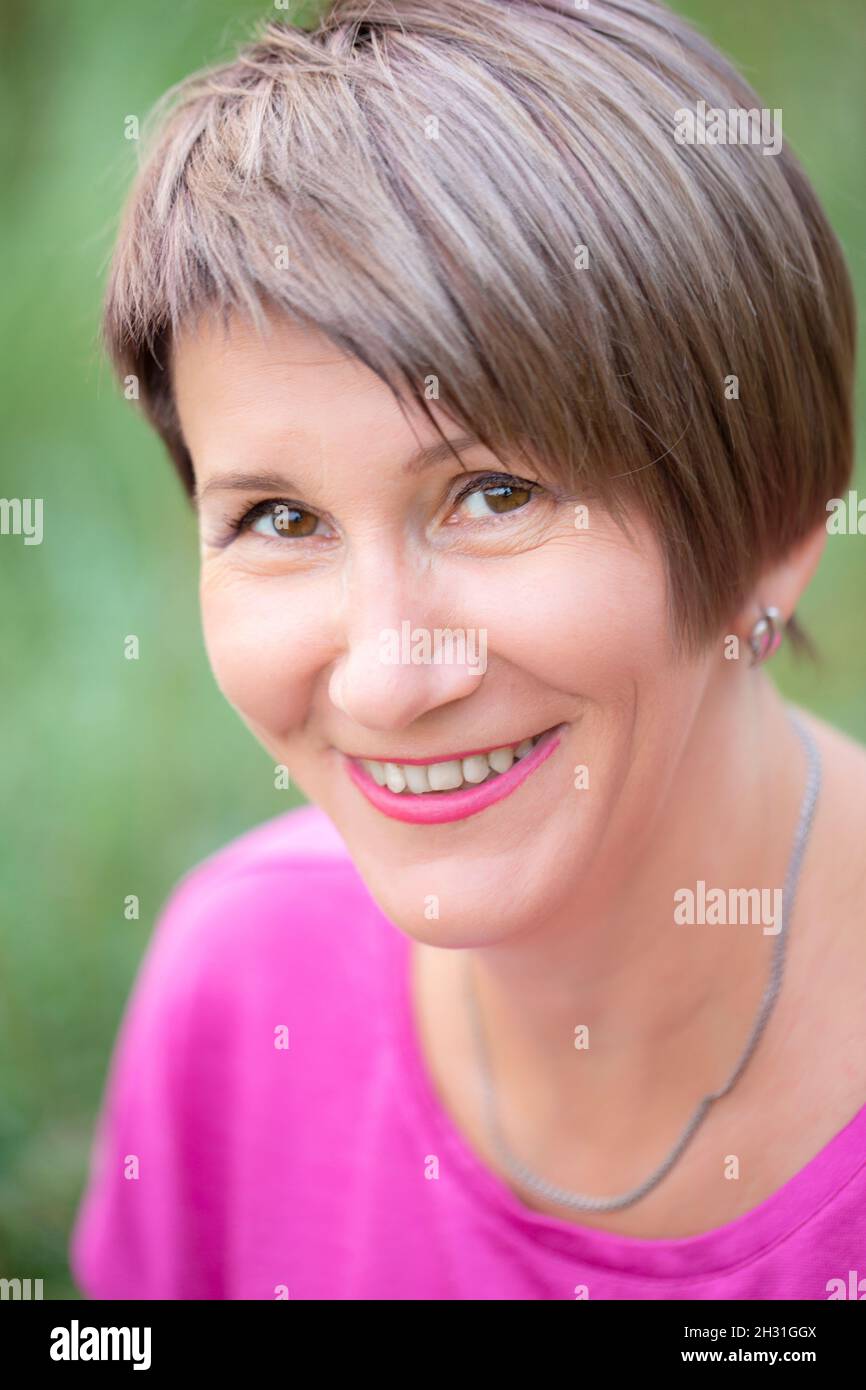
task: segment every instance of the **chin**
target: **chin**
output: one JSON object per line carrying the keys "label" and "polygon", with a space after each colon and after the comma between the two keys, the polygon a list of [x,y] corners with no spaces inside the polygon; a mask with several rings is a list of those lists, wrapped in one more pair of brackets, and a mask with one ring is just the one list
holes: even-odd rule
{"label": "chin", "polygon": [[[355,866],[379,909],[403,934],[421,943],[452,949],[470,949],[493,944],[527,933],[574,902],[580,873],[573,817],[568,824],[559,826],[559,837],[550,823],[539,826],[518,852],[508,845],[498,853],[474,852],[468,840],[464,849],[421,860],[422,848],[419,842],[413,862],[398,856],[380,857],[368,845],[344,838]],[[571,846],[571,858],[565,861],[563,841]]]}

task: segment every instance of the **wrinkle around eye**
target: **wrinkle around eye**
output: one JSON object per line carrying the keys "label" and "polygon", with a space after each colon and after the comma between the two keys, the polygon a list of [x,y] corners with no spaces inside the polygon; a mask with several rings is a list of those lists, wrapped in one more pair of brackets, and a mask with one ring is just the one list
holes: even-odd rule
{"label": "wrinkle around eye", "polygon": [[[410,538],[417,524],[417,540],[432,545],[432,552],[464,549],[470,554],[509,554],[535,547],[558,532],[571,532],[572,502],[549,489],[546,484],[502,474],[481,476],[457,498],[446,503],[447,511],[427,520],[382,516],[371,501],[363,527],[355,527],[354,542],[370,545],[381,544],[387,549]],[[283,495],[249,502],[235,518],[214,518],[212,527],[200,513],[202,544],[207,551],[232,553],[233,560],[272,573],[275,563],[301,569],[334,554],[347,541],[352,545],[353,535],[346,536],[336,525],[330,514],[317,511]],[[485,508],[483,515],[465,516],[464,507],[469,500],[506,487],[523,496],[517,505],[499,512]],[[299,535],[280,531],[276,520],[281,506],[308,519],[315,528]],[[369,534],[379,532],[378,542]]]}

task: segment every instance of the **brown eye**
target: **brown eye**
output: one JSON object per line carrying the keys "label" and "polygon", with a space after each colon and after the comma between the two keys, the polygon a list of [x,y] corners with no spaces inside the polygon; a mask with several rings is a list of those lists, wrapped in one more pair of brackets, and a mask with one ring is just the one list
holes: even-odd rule
{"label": "brown eye", "polygon": [[268,537],[293,538],[301,538],[313,535],[318,527],[319,519],[316,515],[294,504],[270,501],[258,505],[247,514],[242,527]]}
{"label": "brown eye", "polygon": [[482,485],[462,499],[462,504],[470,517],[482,518],[493,513],[504,513],[516,511],[528,503],[535,489],[515,482]]}

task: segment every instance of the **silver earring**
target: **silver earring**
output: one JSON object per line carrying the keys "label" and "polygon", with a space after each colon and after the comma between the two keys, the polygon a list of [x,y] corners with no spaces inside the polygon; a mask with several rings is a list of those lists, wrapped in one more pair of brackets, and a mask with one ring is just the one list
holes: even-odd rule
{"label": "silver earring", "polygon": [[778,648],[782,640],[784,625],[783,617],[779,609],[771,606],[764,609],[761,615],[754,625],[748,639],[752,655],[752,666],[758,665],[770,657]]}

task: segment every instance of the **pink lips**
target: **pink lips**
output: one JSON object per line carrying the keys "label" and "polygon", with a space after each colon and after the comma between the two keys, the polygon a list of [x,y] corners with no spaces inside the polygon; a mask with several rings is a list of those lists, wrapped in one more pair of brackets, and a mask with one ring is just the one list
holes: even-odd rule
{"label": "pink lips", "polygon": [[371,804],[391,818],[413,824],[440,824],[464,819],[476,814],[506,797],[525,781],[554,751],[559,744],[563,725],[544,735],[529,753],[507,771],[479,785],[454,791],[422,794],[396,793],[378,785],[364,767],[347,757],[343,760],[350,778]]}

